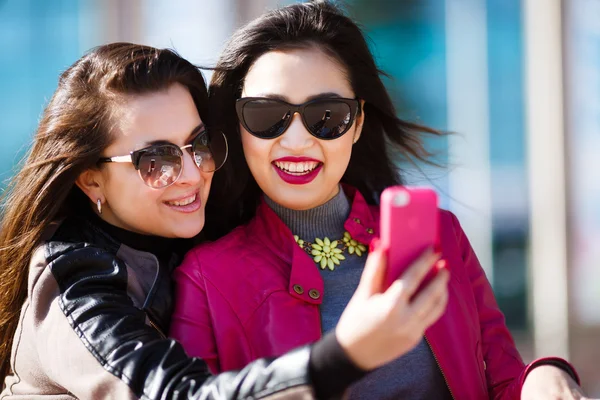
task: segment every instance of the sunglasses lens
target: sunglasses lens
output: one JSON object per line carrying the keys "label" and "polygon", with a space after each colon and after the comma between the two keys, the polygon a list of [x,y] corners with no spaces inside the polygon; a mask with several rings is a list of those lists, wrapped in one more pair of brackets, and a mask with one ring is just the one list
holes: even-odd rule
{"label": "sunglasses lens", "polygon": [[193,140],[192,147],[194,160],[200,169],[205,172],[212,172],[217,170],[224,164],[228,154],[228,146],[226,138],[222,132],[216,131],[203,131]]}
{"label": "sunglasses lens", "polygon": [[328,99],[326,100],[318,101],[307,104],[304,110],[304,120],[312,134],[321,139],[334,139],[339,137],[346,133],[352,123],[353,117],[352,111],[349,105],[342,101]]}
{"label": "sunglasses lens", "polygon": [[288,106],[279,102],[268,99],[262,99],[260,100],[253,100],[246,103],[243,108],[241,116],[249,132],[258,137],[267,139],[276,137],[282,134],[285,130],[291,117]]}
{"label": "sunglasses lens", "polygon": [[139,160],[139,174],[146,185],[155,188],[162,188],[170,185],[175,182],[181,173],[182,159],[182,154],[180,149],[175,146],[157,146],[146,151],[141,156]]}

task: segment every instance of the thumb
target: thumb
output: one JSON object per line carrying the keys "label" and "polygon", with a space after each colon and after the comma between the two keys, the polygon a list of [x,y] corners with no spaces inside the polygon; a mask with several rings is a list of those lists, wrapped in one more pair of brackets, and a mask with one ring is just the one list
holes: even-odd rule
{"label": "thumb", "polygon": [[373,239],[371,246],[371,250],[369,254],[358,286],[356,291],[360,296],[369,297],[375,294],[382,292],[385,274],[387,267],[387,262],[386,251],[381,247],[378,239]]}

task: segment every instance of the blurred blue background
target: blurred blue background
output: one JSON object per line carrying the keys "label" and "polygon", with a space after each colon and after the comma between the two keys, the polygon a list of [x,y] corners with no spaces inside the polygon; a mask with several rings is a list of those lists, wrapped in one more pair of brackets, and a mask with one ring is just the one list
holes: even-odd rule
{"label": "blurred blue background", "polygon": [[[596,159],[600,148],[600,1],[594,0],[433,0],[350,0],[340,3],[363,26],[379,66],[392,77],[385,80],[402,117],[456,134],[427,142],[445,168],[433,168],[421,164],[421,170],[405,167],[409,183],[433,185],[441,192],[443,206],[457,213],[481,260],[525,360],[555,349],[571,359],[579,369],[586,389],[592,395],[600,396],[600,313],[595,305],[600,303],[600,174]],[[58,75],[91,47],[113,41],[132,41],[160,47],[172,47],[196,64],[212,66],[221,48],[235,28],[268,10],[291,1],[246,0],[130,0],[0,0],[0,137],[0,178],[4,182],[12,176],[32,137],[43,108],[56,87]],[[559,22],[549,26],[557,37],[536,41],[533,27],[551,19],[551,8],[558,10]],[[559,78],[547,92],[539,92],[537,83],[548,69],[557,68]],[[548,210],[538,208],[547,187],[558,188],[562,202],[548,201]],[[559,107],[548,113],[536,111],[547,93],[556,94]],[[558,147],[552,147],[538,127],[560,115],[547,138],[558,137]],[[544,174],[544,156],[554,155],[561,175]],[[560,290],[537,285],[547,268]],[[556,65],[545,64],[542,57],[547,47],[561,56]],[[533,262],[556,253],[556,266],[545,266]],[[558,297],[565,308],[557,308],[543,299]],[[544,235],[560,238],[557,245],[544,244]],[[561,346],[542,331],[551,329]],[[558,217],[565,225],[549,223]]]}

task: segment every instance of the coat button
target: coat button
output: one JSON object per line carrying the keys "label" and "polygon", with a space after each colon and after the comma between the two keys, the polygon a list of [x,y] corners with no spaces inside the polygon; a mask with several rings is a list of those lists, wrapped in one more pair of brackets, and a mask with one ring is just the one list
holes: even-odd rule
{"label": "coat button", "polygon": [[374,232],[372,228],[368,228],[367,231],[367,233],[371,234],[375,233]]}
{"label": "coat button", "polygon": [[298,284],[295,284],[293,287],[293,289],[297,294],[302,295],[304,292],[304,290],[302,286]]}
{"label": "coat button", "polygon": [[320,293],[319,291],[315,289],[311,289],[309,292],[309,297],[316,300],[320,298]]}
{"label": "coat button", "polygon": [[355,218],[353,219],[355,223],[356,221],[357,224],[361,224],[361,220],[358,218]]}

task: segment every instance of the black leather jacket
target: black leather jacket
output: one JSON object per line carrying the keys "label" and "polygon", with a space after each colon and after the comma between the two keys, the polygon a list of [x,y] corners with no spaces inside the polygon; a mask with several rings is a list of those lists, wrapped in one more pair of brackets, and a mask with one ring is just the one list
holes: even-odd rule
{"label": "black leather jacket", "polygon": [[33,254],[30,270],[28,298],[23,308],[13,347],[12,364],[14,375],[7,378],[1,399],[23,399],[37,396],[57,399],[92,398],[167,399],[289,399],[334,398],[340,396],[348,386],[363,375],[346,357],[332,334],[312,346],[305,346],[273,360],[259,359],[240,371],[223,373],[213,377],[202,360],[188,357],[177,342],[165,337],[170,316],[170,269],[153,254],[133,249],[116,240],[89,218],[71,218],[62,223],[56,233]]}

